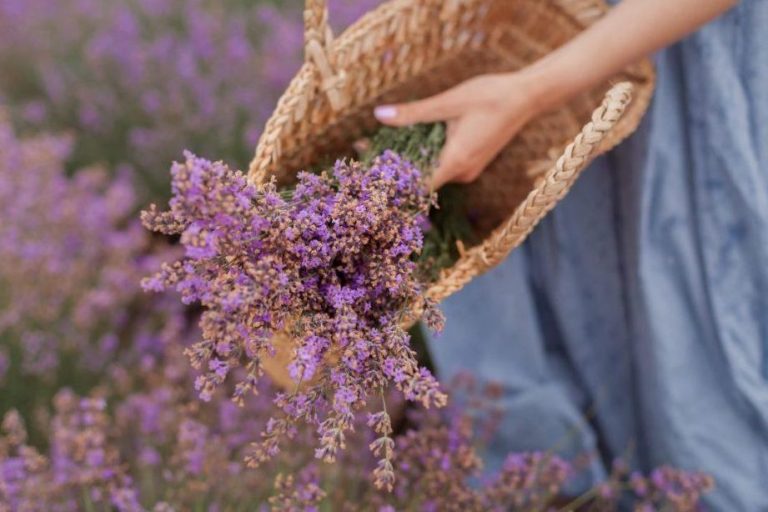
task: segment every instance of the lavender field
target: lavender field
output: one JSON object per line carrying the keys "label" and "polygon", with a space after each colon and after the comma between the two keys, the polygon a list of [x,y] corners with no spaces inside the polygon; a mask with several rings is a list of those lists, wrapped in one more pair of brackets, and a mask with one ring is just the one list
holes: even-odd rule
{"label": "lavender field", "polygon": [[[644,476],[617,460],[608,479],[588,490],[572,486],[591,455],[567,461],[554,452],[511,453],[498,473],[483,471],[482,451],[497,425],[496,386],[478,384],[471,375],[447,383],[425,368],[399,325],[399,308],[420,293],[413,256],[423,249],[419,215],[431,207],[417,168],[394,152],[379,157],[361,172],[357,164],[340,163],[322,177],[306,173],[289,198],[275,189],[257,190],[235,169],[245,169],[272,108],[303,59],[302,3],[258,0],[0,0],[0,497],[0,511],[312,511],[699,510],[699,498],[714,486],[709,476],[664,466]],[[300,330],[307,336],[289,369],[297,387],[284,391],[263,374],[257,360],[270,350],[270,337],[310,304],[316,309]],[[340,370],[329,370],[324,388],[304,386],[319,374],[334,333],[345,331],[354,342],[356,358],[341,358]],[[379,3],[374,0],[332,0],[330,18],[339,30]],[[423,322],[438,331],[443,318],[430,304]],[[384,257],[354,252],[362,246],[376,248]]]}

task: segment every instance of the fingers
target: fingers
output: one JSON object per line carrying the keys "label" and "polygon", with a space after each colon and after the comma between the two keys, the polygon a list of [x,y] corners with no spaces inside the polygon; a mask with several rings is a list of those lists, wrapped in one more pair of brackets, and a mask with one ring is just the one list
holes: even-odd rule
{"label": "fingers", "polygon": [[420,123],[428,123],[447,120],[459,115],[463,98],[452,89],[443,93],[416,102],[379,106],[374,110],[374,114],[381,123],[392,126],[405,126]]}
{"label": "fingers", "polygon": [[435,170],[433,177],[433,188],[437,189],[450,182],[468,183],[474,179],[482,170],[486,163],[480,156],[479,144],[475,143],[477,134],[469,132],[467,123],[454,125],[452,133],[441,153],[438,166]]}
{"label": "fingers", "polygon": [[433,175],[432,186],[437,189],[450,182],[467,183],[474,181],[491,162],[513,134],[508,132],[500,126],[494,128],[493,123],[489,124],[485,116],[472,116],[455,123],[449,123],[449,134],[446,145],[441,153],[440,162]]}
{"label": "fingers", "polygon": [[440,157],[440,162],[433,175],[432,183],[432,187],[435,191],[448,183],[468,183],[474,180],[481,172],[487,162],[483,162],[478,159],[472,160],[463,155],[456,147],[456,145],[449,142],[443,150]]}

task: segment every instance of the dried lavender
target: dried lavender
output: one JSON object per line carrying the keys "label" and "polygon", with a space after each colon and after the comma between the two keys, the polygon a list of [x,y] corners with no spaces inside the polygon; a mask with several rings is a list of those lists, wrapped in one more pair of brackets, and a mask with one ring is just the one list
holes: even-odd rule
{"label": "dried lavender", "polygon": [[[467,214],[463,193],[459,185],[449,184],[441,188],[435,207],[430,209],[428,217],[422,226],[424,241],[419,256],[419,264],[420,280],[427,282],[432,282],[438,279],[442,270],[450,267],[459,259],[459,244],[473,245],[477,241]],[[388,149],[408,159],[427,173],[438,164],[437,157],[445,143],[445,126],[441,123],[434,124],[421,124],[399,128],[383,127],[372,137],[370,144],[366,144],[361,156],[364,162],[369,161],[377,155]]]}
{"label": "dried lavender", "polygon": [[[409,399],[427,407],[444,405],[446,399],[433,376],[418,364],[401,323],[408,307],[422,300],[423,284],[417,277],[415,257],[424,244],[420,225],[433,201],[419,169],[410,161],[391,151],[386,151],[366,165],[339,160],[332,169],[320,174],[299,173],[297,186],[285,195],[271,182],[260,188],[248,184],[244,176],[221,163],[212,163],[187,153],[186,162],[173,166],[173,194],[168,213],[152,208],[142,216],[146,227],[164,234],[179,234],[187,255],[143,283],[147,290],[177,289],[185,303],[200,302],[205,308],[201,321],[203,340],[187,350],[193,366],[203,372],[195,384],[202,399],[207,401],[234,368],[245,367],[247,374],[238,382],[233,398],[240,403],[261,376],[260,360],[274,354],[273,337],[282,331],[297,341],[289,371],[297,386],[295,392],[277,394],[275,401],[284,414],[268,423],[262,442],[255,445],[249,459],[255,465],[279,453],[280,439],[293,436],[294,424],[301,421],[316,425],[319,441],[317,457],[332,463],[345,445],[355,412],[364,405],[369,394],[394,385]],[[372,448],[381,455],[380,486],[391,487],[391,442],[383,418],[373,425],[383,436]],[[430,317],[439,322],[440,316],[429,303]],[[327,365],[329,356],[339,362]]]}

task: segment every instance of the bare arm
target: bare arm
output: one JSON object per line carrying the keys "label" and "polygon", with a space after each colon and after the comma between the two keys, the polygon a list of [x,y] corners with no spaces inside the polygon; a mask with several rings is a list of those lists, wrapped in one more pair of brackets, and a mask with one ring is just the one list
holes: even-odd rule
{"label": "bare arm", "polygon": [[422,122],[446,121],[448,125],[448,141],[441,157],[441,163],[435,174],[435,187],[451,181],[466,182],[474,180],[495,156],[528,120],[603,82],[637,60],[674,42],[718,16],[738,2],[736,0],[624,0],[603,18],[569,42],[528,67],[518,72],[477,77],[436,96],[408,104],[381,106],[376,109],[376,116],[382,123],[399,126]]}
{"label": "bare arm", "polygon": [[599,21],[568,43],[529,67],[527,71],[531,80],[541,83],[538,92],[542,106],[550,107],[598,84],[616,74],[628,65],[654,52],[675,42],[718,16],[738,2],[734,0],[624,0]]}

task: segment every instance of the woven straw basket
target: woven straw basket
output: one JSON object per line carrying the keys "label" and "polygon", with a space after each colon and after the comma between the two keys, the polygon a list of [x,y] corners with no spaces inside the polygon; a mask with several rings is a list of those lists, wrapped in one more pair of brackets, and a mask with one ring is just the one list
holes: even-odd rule
{"label": "woven straw basket", "polygon": [[[335,40],[329,29],[326,0],[306,0],[305,21],[305,63],[284,93],[267,125],[249,169],[249,180],[260,185],[274,173],[280,183],[290,183],[297,171],[314,163],[322,155],[348,155],[355,140],[374,131],[377,125],[371,111],[375,105],[423,98],[442,91],[478,74],[519,70],[572,38],[604,14],[607,8],[600,0],[391,0],[364,16]],[[482,244],[463,250],[460,260],[428,288],[427,297],[439,301],[462,288],[470,280],[501,262],[563,197],[592,158],[612,148],[633,131],[647,108],[654,85],[654,71],[649,61],[643,61],[622,71],[604,97],[609,84],[576,98],[559,109],[531,121],[502,152],[477,181],[465,187],[466,202]],[[285,339],[276,341],[277,356],[262,362],[266,370],[279,385],[291,385],[286,369],[293,343]]]}

